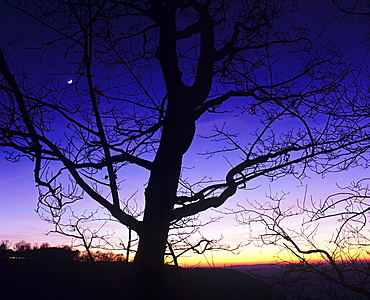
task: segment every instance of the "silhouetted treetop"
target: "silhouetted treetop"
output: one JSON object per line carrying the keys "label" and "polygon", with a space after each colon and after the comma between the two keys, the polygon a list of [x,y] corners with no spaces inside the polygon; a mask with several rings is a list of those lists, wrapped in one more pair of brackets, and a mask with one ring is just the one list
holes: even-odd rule
{"label": "silhouetted treetop", "polygon": [[[39,247],[36,243],[33,246],[29,243],[23,240],[13,245],[7,240],[2,240],[0,243],[0,258],[5,259],[30,259],[54,261],[74,261],[85,262],[90,261],[90,257],[86,252],[82,252],[67,245],[57,246],[51,246],[47,243],[42,243]],[[111,262],[121,262],[125,261],[124,255],[120,253],[116,253],[112,251],[101,251],[91,251],[94,261]]]}

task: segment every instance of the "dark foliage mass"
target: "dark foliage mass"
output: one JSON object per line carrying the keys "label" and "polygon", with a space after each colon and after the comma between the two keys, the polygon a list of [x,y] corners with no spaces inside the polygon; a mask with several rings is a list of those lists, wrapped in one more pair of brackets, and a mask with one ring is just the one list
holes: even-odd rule
{"label": "dark foliage mass", "polygon": [[66,245],[55,247],[50,247],[48,243],[42,243],[39,247],[37,244],[33,245],[23,240],[13,245],[11,245],[7,239],[0,242],[0,259],[4,260],[24,259],[31,259],[47,261],[73,261],[86,262],[90,261],[95,262],[95,261],[106,262],[117,262],[126,260],[123,254],[110,251],[85,251],[81,252]]}
{"label": "dark foliage mass", "polygon": [[0,259],[26,259],[49,260],[60,260],[69,261],[69,260],[73,261],[78,259],[78,251],[63,247],[54,247],[50,248],[38,249],[33,249],[28,251],[22,252],[16,252],[12,250],[6,250],[0,251]]}

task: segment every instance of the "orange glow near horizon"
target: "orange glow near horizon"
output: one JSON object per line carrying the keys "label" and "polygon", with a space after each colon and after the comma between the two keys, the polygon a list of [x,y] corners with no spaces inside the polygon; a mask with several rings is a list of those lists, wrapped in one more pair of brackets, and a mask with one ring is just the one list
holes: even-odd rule
{"label": "orange glow near horizon", "polygon": [[[227,267],[235,265],[243,265],[266,264],[273,264],[282,261],[276,255],[277,252],[275,247],[265,248],[262,249],[260,248],[251,247],[246,249],[240,253],[236,255],[229,252],[223,251],[213,251],[207,252],[203,255],[195,255],[184,257],[180,257],[178,260],[180,266],[185,267],[193,267],[197,266],[202,267]],[[285,258],[288,261],[292,261],[291,257],[289,258],[287,254]]]}
{"label": "orange glow near horizon", "polygon": [[[251,247],[237,255],[223,251],[217,251],[209,252],[204,255],[195,255],[187,257],[178,258],[179,265],[182,267],[230,267],[240,265],[274,264],[294,263],[298,263],[301,261],[288,250],[277,251],[277,247],[271,246],[272,247],[258,248]],[[308,255],[302,256],[310,263],[328,263],[328,261],[323,259],[323,257],[318,254],[314,255]],[[336,254],[335,261],[339,263],[353,260],[353,255],[348,255],[348,253],[344,253],[340,255]],[[357,261],[370,261],[370,254],[365,251],[360,255],[355,255]]]}

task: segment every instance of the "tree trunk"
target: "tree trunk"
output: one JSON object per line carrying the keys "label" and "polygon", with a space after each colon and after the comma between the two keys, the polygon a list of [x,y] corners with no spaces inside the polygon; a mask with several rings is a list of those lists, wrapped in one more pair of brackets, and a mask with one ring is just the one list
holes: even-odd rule
{"label": "tree trunk", "polygon": [[153,165],[147,188],[145,192],[145,211],[143,221],[144,229],[140,234],[140,239],[137,253],[135,257],[134,266],[134,277],[135,283],[134,294],[134,299],[148,299],[148,293],[151,299],[160,299],[161,275],[163,267],[167,239],[170,223],[170,215],[175,202],[181,170],[183,154],[187,151],[192,141],[195,131],[195,123],[190,110],[175,104],[169,104],[167,110],[159,147]]}
{"label": "tree trunk", "polygon": [[168,232],[168,225],[164,224],[166,222],[158,222],[151,227],[153,228],[146,227],[145,234],[140,238],[139,248],[134,263],[134,298],[139,300],[148,299],[149,294],[151,299],[157,300],[161,299],[161,278],[164,260],[164,257]]}

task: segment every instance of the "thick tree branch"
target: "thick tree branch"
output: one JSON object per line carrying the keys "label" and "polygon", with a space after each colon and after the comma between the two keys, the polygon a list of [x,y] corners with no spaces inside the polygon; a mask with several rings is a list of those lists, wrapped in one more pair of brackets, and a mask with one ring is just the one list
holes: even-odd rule
{"label": "thick tree branch", "polygon": [[[261,177],[271,172],[278,170],[284,170],[287,166],[292,166],[309,159],[334,152],[357,143],[352,141],[338,145],[336,141],[332,141],[333,147],[331,148],[324,148],[331,144],[327,142],[322,145],[324,149],[309,152],[309,153],[295,159],[288,160],[292,153],[308,150],[315,146],[311,144],[291,147],[272,153],[266,155],[262,155],[250,160],[246,160],[234,167],[227,173],[225,183],[211,185],[203,189],[192,196],[177,197],[176,203],[185,205],[181,207],[173,210],[171,216],[171,220],[180,219],[187,216],[193,215],[213,207],[218,207],[225,203],[225,201],[236,193],[238,186],[243,185],[254,178]],[[235,175],[241,174],[249,168],[267,162],[272,159],[276,160],[273,166],[272,166],[235,178]],[[219,191],[217,190],[223,190],[219,196],[217,196],[206,198],[206,195]],[[362,141],[368,141],[370,137],[365,137]],[[280,160],[276,159],[280,157]],[[189,204],[183,204],[188,202]]]}

